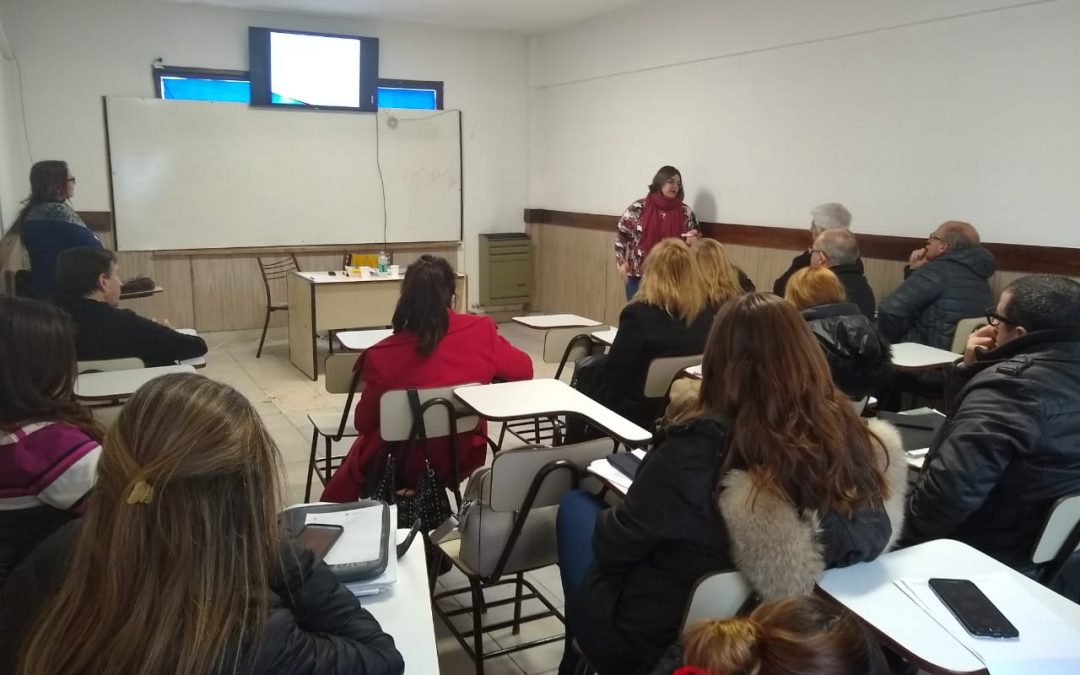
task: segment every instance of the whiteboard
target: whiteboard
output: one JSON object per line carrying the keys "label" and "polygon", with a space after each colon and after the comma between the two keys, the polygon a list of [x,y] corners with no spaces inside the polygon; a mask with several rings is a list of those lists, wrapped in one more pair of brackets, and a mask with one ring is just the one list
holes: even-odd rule
{"label": "whiteboard", "polygon": [[263,109],[232,103],[106,97],[106,107],[112,200],[118,250],[160,250],[461,240],[462,229],[460,112],[456,111],[381,111],[377,114]]}

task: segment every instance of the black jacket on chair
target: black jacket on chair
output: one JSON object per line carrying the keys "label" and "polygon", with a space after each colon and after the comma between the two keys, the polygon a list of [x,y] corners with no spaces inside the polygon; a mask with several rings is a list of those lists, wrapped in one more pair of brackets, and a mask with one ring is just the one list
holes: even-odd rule
{"label": "black jacket on chair", "polygon": [[971,367],[954,367],[953,376],[966,381],[956,398],[950,416],[935,437],[910,499],[906,542],[913,543],[944,537],[960,540],[1015,568],[1030,565],[1033,549],[1051,506],[1059,498],[1080,493],[1080,329],[1035,331],[982,354]]}
{"label": "black jacket on chair", "polygon": [[132,311],[111,306],[107,303],[87,298],[61,299],[57,304],[73,318],[76,329],[76,349],[79,360],[103,360],[134,357],[142,359],[147,367],[169,365],[181,360],[196,358],[205,355],[207,351],[206,343],[201,337],[184,334],[143,317]]}
{"label": "black jacket on chair", "polygon": [[873,322],[854,303],[837,303],[807,308],[802,314],[825,353],[835,385],[852,399],[861,399],[877,390],[886,383],[891,371],[891,348],[888,342],[882,338]]}
{"label": "black jacket on chair", "polygon": [[[241,667],[236,672],[246,675],[294,675],[316,673],[355,673],[359,675],[400,675],[404,670],[404,663],[392,637],[383,632],[378,623],[320,559],[296,543],[282,543],[281,563],[268,591],[270,609],[264,633],[255,650],[241,649]],[[14,661],[22,640],[46,602],[59,587],[73,551],[79,522],[75,521],[53,534],[17,567],[0,593],[0,672],[13,672]],[[231,660],[221,673],[233,673]]]}
{"label": "black jacket on chair", "polygon": [[960,319],[982,316],[987,308],[993,304],[989,281],[995,270],[993,255],[981,245],[946,253],[914,270],[899,287],[882,300],[878,314],[878,324],[882,333],[891,343],[913,342],[949,350],[957,323]]}
{"label": "black jacket on chair", "polygon": [[873,292],[864,274],[861,259],[856,264],[838,265],[829,268],[838,277],[845,289],[848,302],[857,305],[862,314],[872,319],[875,315],[876,309],[876,300]]}
{"label": "black jacket on chair", "polygon": [[898,432],[883,421],[871,421],[871,430],[883,441],[889,458],[887,474],[892,496],[885,505],[860,507],[850,519],[837,513],[799,512],[775,494],[754,491],[754,479],[747,471],[726,471],[719,491],[718,479],[725,468],[729,430],[727,421],[717,417],[700,417],[670,428],[664,443],[647,455],[624,501],[598,514],[592,542],[595,558],[578,597],[566,598],[576,640],[599,675],[647,673],[676,637],[695,582],[706,573],[739,570],[758,594],[766,600],[811,592],[817,577],[824,569],[875,559],[901,530],[907,472]]}
{"label": "black jacket on chair", "polygon": [[644,393],[647,371],[652,360],[662,357],[702,354],[714,314],[714,309],[706,309],[688,325],[660,307],[639,302],[633,302],[625,306],[620,315],[618,331],[603,368],[602,387],[595,399],[641,426],[649,428],[659,413],[659,401],[645,399]]}

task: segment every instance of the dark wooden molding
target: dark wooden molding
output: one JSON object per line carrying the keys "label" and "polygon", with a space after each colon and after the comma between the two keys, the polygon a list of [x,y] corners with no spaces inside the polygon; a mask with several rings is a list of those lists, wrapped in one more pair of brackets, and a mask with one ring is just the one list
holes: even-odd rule
{"label": "dark wooden molding", "polygon": [[[997,269],[1005,271],[1058,274],[1080,277],[1080,249],[1064,247],[1038,246],[989,242],[983,245],[994,255]],[[805,249],[810,244],[808,227],[795,228],[707,222],[702,221],[701,225],[704,235],[728,244],[797,251]],[[866,258],[881,259],[907,262],[912,251],[926,245],[926,238],[862,233],[856,232],[861,255]],[[535,209],[524,209],[525,223],[557,225],[587,229],[614,230],[618,216]]]}
{"label": "dark wooden molding", "polygon": [[78,211],[77,213],[91,231],[98,232],[112,232],[112,219],[110,211]]}

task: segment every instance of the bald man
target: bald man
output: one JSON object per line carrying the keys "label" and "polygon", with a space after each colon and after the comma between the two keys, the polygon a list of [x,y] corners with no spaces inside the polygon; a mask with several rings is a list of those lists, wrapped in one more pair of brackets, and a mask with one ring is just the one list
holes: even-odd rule
{"label": "bald man", "polygon": [[882,301],[878,313],[879,330],[891,342],[915,342],[944,349],[950,349],[956,325],[960,319],[981,316],[992,303],[989,279],[995,271],[993,255],[980,244],[979,234],[971,224],[960,221],[946,221],[930,234],[925,247],[911,253],[905,281]]}

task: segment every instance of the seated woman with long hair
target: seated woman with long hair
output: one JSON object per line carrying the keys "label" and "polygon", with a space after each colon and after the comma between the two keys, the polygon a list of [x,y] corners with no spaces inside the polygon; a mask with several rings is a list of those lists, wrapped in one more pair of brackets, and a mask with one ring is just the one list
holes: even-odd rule
{"label": "seated woman with long hair", "polygon": [[[592,494],[571,491],[561,502],[557,524],[560,564],[567,606],[568,631],[600,675],[647,672],[675,639],[695,581],[708,572],[739,570],[763,600],[808,594],[824,569],[875,559],[901,533],[907,469],[898,432],[883,421],[862,422],[845,396],[834,386],[823,354],[798,311],[778,296],[754,293],[731,300],[718,311],[704,354],[701,392],[696,405],[673,423],[660,445],[647,455],[624,501],[607,510]],[[574,666],[572,650],[564,661],[565,673]]]}
{"label": "seated woman with long hair", "polygon": [[815,266],[801,269],[789,278],[785,292],[785,299],[801,312],[826,356],[834,380],[838,388],[854,400],[861,399],[878,390],[887,382],[891,372],[891,346],[879,332],[873,320],[862,313],[858,305],[847,301],[845,288],[839,279],[827,266]]}
{"label": "seated woman with long hair", "polygon": [[722,244],[714,239],[706,238],[698,241],[690,246],[692,255],[697,264],[701,276],[707,303],[713,312],[729,300],[742,294],[744,290],[741,280],[741,271],[733,263]]}
{"label": "seated woman with long hair", "polygon": [[[359,433],[344,462],[327,483],[322,496],[323,501],[345,502],[354,500],[371,487],[373,466],[382,459],[386,446],[379,433],[380,397],[390,390],[437,388],[469,383],[487,384],[496,379],[509,381],[530,379],[534,373],[531,358],[500,335],[494,321],[489,317],[457,313],[452,308],[455,291],[455,275],[447,260],[424,254],[407,269],[392,321],[394,334],[373,346],[358,358],[356,368],[362,372],[363,391],[355,413],[355,426]],[[485,462],[487,447],[486,425],[481,423],[476,429],[460,433],[456,439],[457,467],[453,466],[449,439],[434,439],[427,444],[432,467],[442,485],[447,486],[468,476]],[[411,449],[406,454],[398,485],[415,486],[424,466],[424,453]]]}
{"label": "seated woman with long hair", "polygon": [[38,543],[59,526],[83,513],[94,480],[104,431],[92,418],[90,412],[75,400],[73,392],[77,368],[72,322],[60,309],[41,301],[0,295],[0,477],[0,587],[11,568]]}
{"label": "seated woman with long hair", "polygon": [[399,675],[405,667],[393,641],[324,563],[296,543],[284,540],[278,521],[281,456],[252,405],[233,388],[193,374],[171,374],[150,381],[131,397],[105,439],[96,485],[85,517],[64,527],[37,548],[13,573],[0,598],[0,670],[25,675],[134,675],[138,673],[279,675],[344,672],[371,675]]}
{"label": "seated woman with long hair", "polygon": [[850,612],[839,606],[816,597],[796,596],[762,604],[746,617],[701,621],[690,627],[682,637],[684,666],[674,671],[675,675],[738,675],[744,673],[763,675],[886,675],[891,673],[880,647],[866,628]]}

